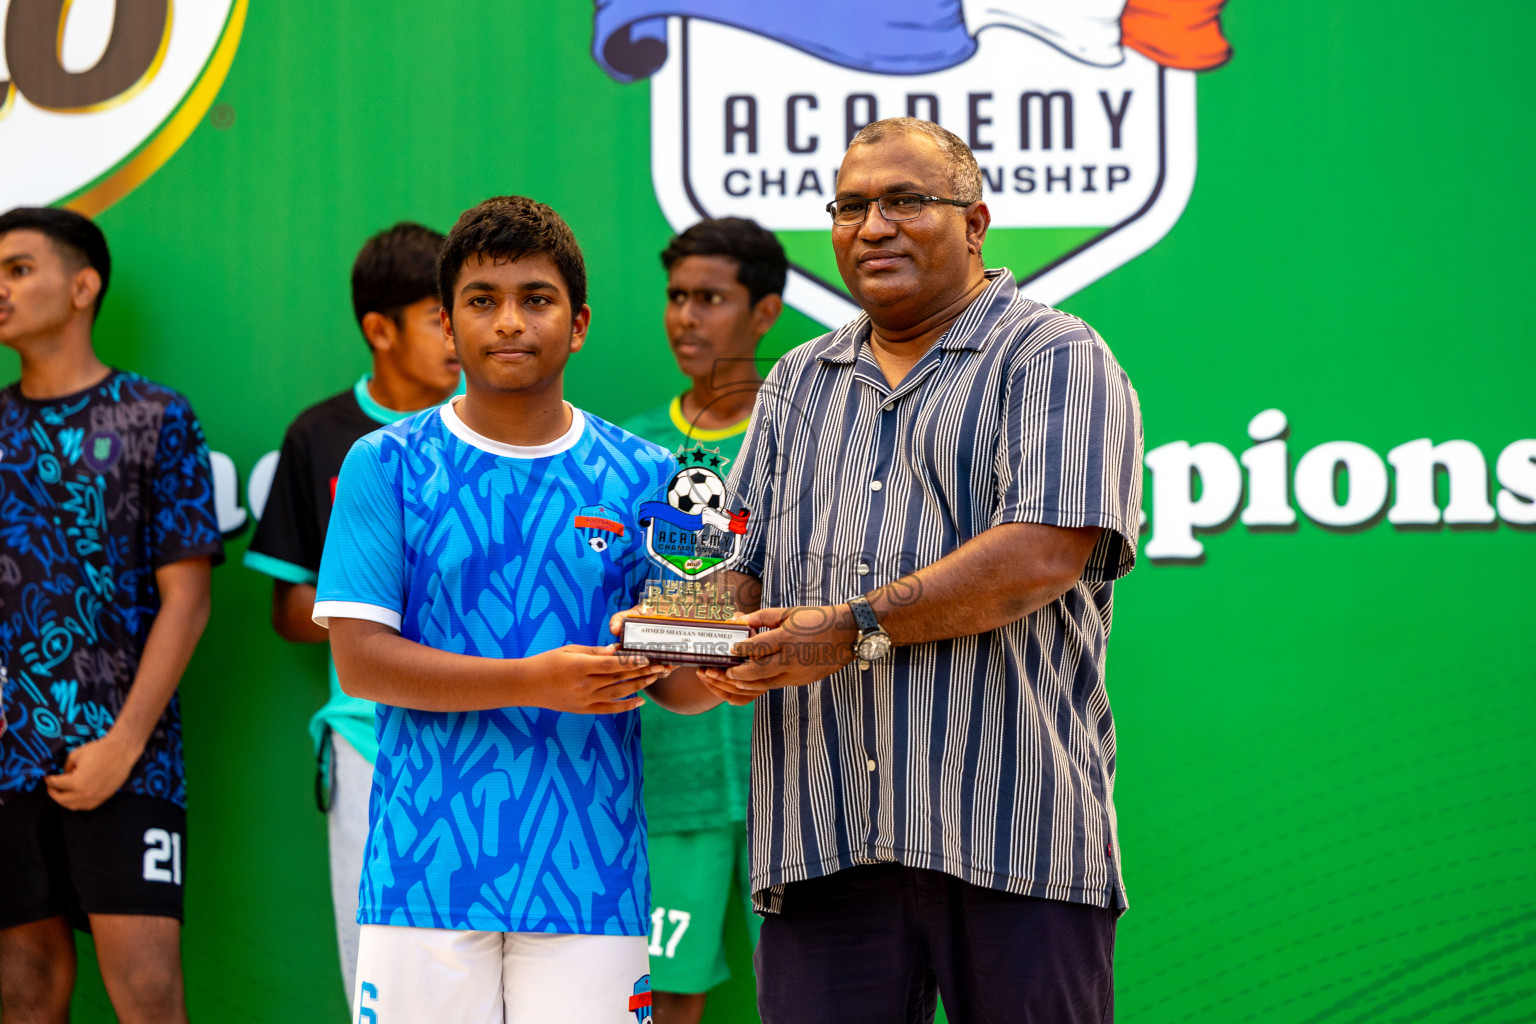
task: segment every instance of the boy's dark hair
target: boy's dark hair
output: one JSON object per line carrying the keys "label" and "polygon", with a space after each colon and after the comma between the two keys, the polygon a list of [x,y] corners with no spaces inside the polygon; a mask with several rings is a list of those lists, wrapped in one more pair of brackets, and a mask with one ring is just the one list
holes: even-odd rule
{"label": "boy's dark hair", "polygon": [[738,262],[737,278],[748,290],[753,305],[767,295],[781,295],[787,279],[788,262],[784,251],[776,236],[751,219],[736,217],[701,220],[672,239],[660,255],[664,268],[669,271],[677,261],[689,256],[719,256],[733,258]]}
{"label": "boy's dark hair", "polygon": [[355,316],[359,323],[369,311],[383,314],[398,322],[405,307],[426,298],[435,297],[437,263],[444,240],[443,234],[417,223],[401,222],[372,236],[365,242],[354,263],[351,275],[351,291]]}
{"label": "boy's dark hair", "polygon": [[38,232],[49,238],[67,261],[77,264],[77,270],[87,266],[97,271],[101,280],[101,287],[96,299],[94,315],[99,313],[110,280],[111,261],[106,239],[97,225],[85,216],[68,209],[45,207],[18,207],[0,215],[0,236],[18,230],[30,230]]}
{"label": "boy's dark hair", "polygon": [[461,269],[471,257],[485,257],[497,263],[511,262],[542,253],[550,257],[565,280],[573,313],[587,302],[587,280],[583,255],[572,231],[560,215],[547,205],[522,196],[502,196],[488,199],[464,212],[452,228],[442,250],[438,271],[438,291],[444,307],[452,312],[454,286]]}

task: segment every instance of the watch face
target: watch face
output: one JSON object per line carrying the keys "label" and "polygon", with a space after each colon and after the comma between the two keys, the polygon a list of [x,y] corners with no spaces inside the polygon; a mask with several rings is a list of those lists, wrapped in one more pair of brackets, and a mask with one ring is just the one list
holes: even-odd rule
{"label": "watch face", "polygon": [[886,656],[891,650],[893,645],[889,636],[882,631],[860,639],[856,646],[856,653],[859,659],[870,662],[878,660]]}

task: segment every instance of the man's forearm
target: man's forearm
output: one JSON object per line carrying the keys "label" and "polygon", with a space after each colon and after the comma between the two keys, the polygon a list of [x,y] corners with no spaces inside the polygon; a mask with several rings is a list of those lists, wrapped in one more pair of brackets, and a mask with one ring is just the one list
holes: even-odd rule
{"label": "man's forearm", "polygon": [[457,654],[428,647],[405,638],[385,625],[364,620],[333,618],[330,627],[332,651],[342,689],[350,695],[398,707],[437,712],[486,710],[519,704],[515,697],[519,667],[515,661]]}
{"label": "man's forearm", "polygon": [[162,602],[145,642],[137,672],[109,735],[141,751],[174,694],[208,621],[211,607],[211,564],[203,557],[165,567],[157,573]]}
{"label": "man's forearm", "polygon": [[[1015,621],[1058,598],[1079,580],[1100,531],[1096,528],[1068,529],[1032,524],[1007,524],[988,530],[935,563],[870,592],[867,596],[883,628],[898,645],[911,645],[988,632]],[[761,630],[740,648],[751,660],[724,672],[707,670],[701,675],[709,688],[731,704],[745,704],[773,688],[806,685],[826,677],[853,660],[859,631],[847,602],[829,606],[767,607],[749,615],[747,621]]]}
{"label": "man's forearm", "polygon": [[984,633],[1016,621],[1057,599],[1078,581],[1101,531],[1097,527],[1073,529],[1011,522],[989,529],[931,565],[874,590],[867,596],[884,629],[899,646]]}

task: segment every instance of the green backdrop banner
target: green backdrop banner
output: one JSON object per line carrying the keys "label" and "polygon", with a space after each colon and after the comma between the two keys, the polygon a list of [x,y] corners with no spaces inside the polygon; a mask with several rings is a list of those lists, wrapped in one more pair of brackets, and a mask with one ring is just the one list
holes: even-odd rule
{"label": "green backdrop banner", "polygon": [[[1139,389],[1148,439],[1142,564],[1119,588],[1109,683],[1118,726],[1120,828],[1131,904],[1116,946],[1121,1020],[1155,1022],[1499,1022],[1534,1018],[1536,674],[1536,423],[1533,384],[1531,137],[1517,113],[1536,8],[1497,0],[1469,18],[1440,4],[1151,0],[966,4],[904,0],[873,30],[861,4],[605,3],[309,4],[288,0],[11,0],[0,50],[0,205],[65,202],[99,217],[114,248],[115,278],[97,333],[103,356],[187,393],[211,439],[232,559],[215,574],[215,616],[182,688],[189,770],[187,981],[193,1017],[238,1021],[341,1021],[321,816],[314,810],[307,719],[325,693],[323,652],[286,645],[268,627],[269,580],[238,565],[284,427],[300,409],[354,382],[367,358],[347,298],[349,265],[364,237],[403,218],[447,229],[462,209],[492,194],[525,193],[550,203],[571,221],[589,260],[593,330],[566,377],[571,401],[618,421],[681,389],[661,328],[664,278],[656,255],[671,233],[702,215],[750,214],[779,232],[794,263],[786,313],[762,350],[770,359],[849,316],[822,213],[848,133],[877,115],[936,117],[976,148],[995,218],[986,261],[1012,268],[1029,294],[1078,314],[1102,332]],[[753,1020],[745,949],[709,1019]],[[98,981],[84,970],[77,1019],[110,1020]],[[894,23],[942,25],[915,39]]]}

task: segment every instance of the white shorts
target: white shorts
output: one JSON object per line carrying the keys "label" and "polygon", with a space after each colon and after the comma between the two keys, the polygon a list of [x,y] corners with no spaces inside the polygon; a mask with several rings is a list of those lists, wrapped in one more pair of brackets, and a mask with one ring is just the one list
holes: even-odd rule
{"label": "white shorts", "polygon": [[353,1021],[366,1024],[639,1024],[650,1020],[650,990],[646,936],[536,934],[363,925],[360,933]]}
{"label": "white shorts", "polygon": [[331,806],[327,816],[328,826],[331,884],[341,970],[345,996],[350,999],[355,993],[355,969],[359,934],[357,920],[360,879],[368,830],[368,815],[373,766],[337,732],[330,732],[332,783]]}

